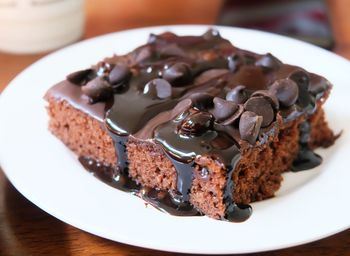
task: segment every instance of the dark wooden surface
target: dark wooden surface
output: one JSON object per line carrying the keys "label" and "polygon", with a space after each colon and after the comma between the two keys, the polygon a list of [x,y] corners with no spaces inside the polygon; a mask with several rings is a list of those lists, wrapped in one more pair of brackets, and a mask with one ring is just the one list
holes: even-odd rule
{"label": "dark wooden surface", "polygon": [[[26,199],[10,184],[0,168],[0,255],[83,255],[180,255],[173,253],[168,253],[145,249],[114,242],[92,235],[66,224],[44,212]],[[145,7],[151,1],[159,10],[156,15],[141,16],[141,8],[137,9],[130,8],[128,0],[99,0],[99,5],[92,6],[92,0],[87,0],[87,20],[85,38],[109,32],[136,27],[151,25],[181,23],[212,23],[215,18],[215,13],[220,3],[215,0],[207,0],[208,7],[197,13],[178,10],[177,13],[183,13],[175,18],[170,14],[178,5],[167,6],[160,0],[145,0]],[[276,251],[253,254],[254,255],[279,255],[283,256],[306,255],[324,255],[337,256],[350,255],[350,229],[327,238],[308,244]],[[332,14],[336,35],[337,45],[336,52],[350,59],[350,21],[342,6],[347,0],[328,0]],[[10,80],[14,78],[16,74],[46,54],[26,55],[16,55],[0,53],[0,91],[6,87]],[[204,1],[198,0],[191,0],[184,10],[190,10]]]}

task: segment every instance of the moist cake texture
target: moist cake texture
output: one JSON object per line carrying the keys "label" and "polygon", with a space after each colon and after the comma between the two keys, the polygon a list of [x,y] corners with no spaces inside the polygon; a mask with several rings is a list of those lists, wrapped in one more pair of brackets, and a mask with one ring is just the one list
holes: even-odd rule
{"label": "moist cake texture", "polygon": [[283,63],[270,53],[261,55],[237,48],[220,36],[218,31],[211,29],[201,36],[178,36],[169,32],[158,35],[151,34],[147,43],[125,55],[109,57],[90,68],[72,73],[63,81],[54,86],[46,93],[45,98],[48,102],[49,129],[73,151],[77,154],[84,167],[109,184],[117,188],[137,195],[160,210],[176,215],[205,215],[218,219],[238,222],[246,220],[253,211],[248,203],[272,197],[280,186],[283,172],[306,170],[321,164],[322,158],[311,150],[317,147],[326,147],[334,143],[335,137],[325,120],[322,106],[329,94],[332,86],[326,79],[301,68]]}

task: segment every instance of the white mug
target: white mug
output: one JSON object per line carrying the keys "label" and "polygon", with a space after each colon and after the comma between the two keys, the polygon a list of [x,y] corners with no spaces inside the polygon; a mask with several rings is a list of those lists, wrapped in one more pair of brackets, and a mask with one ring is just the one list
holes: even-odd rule
{"label": "white mug", "polygon": [[0,0],[0,51],[5,51],[15,53],[35,53],[49,51],[73,42],[79,39],[82,35],[84,27],[84,0]]}

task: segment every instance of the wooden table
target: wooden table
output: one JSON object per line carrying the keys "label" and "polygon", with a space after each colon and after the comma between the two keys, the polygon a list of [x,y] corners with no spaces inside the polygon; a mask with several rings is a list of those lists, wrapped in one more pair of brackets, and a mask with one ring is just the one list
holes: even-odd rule
{"label": "wooden table", "polygon": [[[172,253],[167,253],[135,247],[107,240],[87,233],[64,223],[51,216],[34,205],[21,195],[9,182],[0,169],[0,255],[110,255],[179,255]],[[92,6],[92,1],[88,0],[87,5],[87,20],[85,38],[109,32],[136,27],[151,25],[177,23],[168,16],[156,15],[146,19],[141,17],[138,12],[127,7],[127,0],[120,0],[118,6],[118,15],[111,11],[110,0],[99,0],[99,6]],[[291,255],[350,255],[350,229],[322,240],[308,244],[286,249],[270,252],[254,254],[255,255],[280,255],[284,256]],[[16,55],[0,53],[0,91],[5,88],[8,83],[19,72],[46,54],[26,55]],[[212,23],[215,17],[213,13],[218,6],[214,4],[215,0],[207,0],[212,3],[212,8],[203,9],[200,16],[189,12],[183,12],[180,23]],[[350,59],[350,44],[340,44],[340,53]],[[161,4],[166,1],[152,0],[158,2],[158,8],[172,9]],[[205,1],[191,0],[193,5],[197,5]]]}

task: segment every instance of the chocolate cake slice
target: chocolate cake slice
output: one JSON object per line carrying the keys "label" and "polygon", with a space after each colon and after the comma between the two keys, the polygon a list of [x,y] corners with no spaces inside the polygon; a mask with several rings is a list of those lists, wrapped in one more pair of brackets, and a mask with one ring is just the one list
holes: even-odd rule
{"label": "chocolate cake slice", "polygon": [[159,209],[177,215],[205,215],[218,219],[239,222],[248,218],[252,210],[249,203],[271,197],[280,186],[283,172],[310,169],[320,164],[323,159],[312,151],[315,147],[326,147],[334,143],[335,137],[325,121],[322,105],[328,97],[332,86],[325,78],[309,72],[300,67],[284,64],[271,54],[260,55],[236,48],[227,40],[221,37],[218,31],[211,29],[201,36],[178,36],[169,32],[158,35],[151,34],[147,43],[125,55],[108,58],[94,66],[68,75],[66,80],[52,87],[44,97],[48,102],[49,130],[77,154],[84,167],[109,184],[124,191],[132,192]]}

